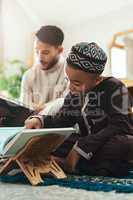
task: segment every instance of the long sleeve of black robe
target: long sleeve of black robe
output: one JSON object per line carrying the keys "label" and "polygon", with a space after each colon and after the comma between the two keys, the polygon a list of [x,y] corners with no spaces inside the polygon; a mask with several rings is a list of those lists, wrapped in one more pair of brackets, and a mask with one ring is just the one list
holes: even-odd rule
{"label": "long sleeve of black robe", "polygon": [[[91,134],[88,134],[87,126],[86,125],[83,116],[81,112],[81,107],[75,106],[74,101],[69,94],[65,100],[64,105],[58,114],[54,116],[43,116],[44,123],[44,127],[67,127],[72,126],[78,122],[81,132],[81,136],[74,147],[81,155],[88,159],[97,152],[99,148],[103,145],[111,138],[116,135],[133,134],[133,117],[131,114],[132,99],[129,96],[127,88],[119,81],[114,78],[110,78],[105,81],[100,85],[94,89],[95,93],[102,92],[99,108],[104,112],[103,116],[100,121],[93,123],[93,116],[87,117],[88,123],[90,123],[91,129]],[[90,107],[90,105],[88,102],[88,111],[93,108],[94,112],[97,108],[97,104]],[[92,98],[92,106],[93,104],[94,97]]]}

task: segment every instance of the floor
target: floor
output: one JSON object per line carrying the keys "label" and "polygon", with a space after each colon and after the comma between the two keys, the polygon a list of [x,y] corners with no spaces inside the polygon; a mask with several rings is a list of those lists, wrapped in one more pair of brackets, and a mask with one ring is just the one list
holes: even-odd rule
{"label": "floor", "polygon": [[113,192],[92,192],[83,190],[66,188],[64,187],[60,187],[55,185],[53,186],[32,186],[28,185],[14,184],[0,183],[0,200],[61,200],[59,199],[68,200],[105,200],[103,199],[112,200],[119,200],[117,199],[124,200],[133,200],[133,194],[125,194],[121,193],[121,194]]}

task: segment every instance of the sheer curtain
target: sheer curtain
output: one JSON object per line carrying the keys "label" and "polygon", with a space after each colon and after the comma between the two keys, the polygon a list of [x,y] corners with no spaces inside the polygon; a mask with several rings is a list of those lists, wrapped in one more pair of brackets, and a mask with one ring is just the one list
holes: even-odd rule
{"label": "sheer curtain", "polygon": [[117,78],[126,78],[127,74],[126,76],[127,72],[126,71],[127,69],[127,64],[126,64],[127,62],[126,53],[125,49],[121,49],[114,47],[111,50],[111,67],[112,75]]}
{"label": "sheer curtain", "polygon": [[125,47],[127,59],[127,79],[132,80],[133,80],[133,37],[127,37],[124,39],[125,43]]}
{"label": "sheer curtain", "polygon": [[0,0],[0,64],[4,63],[3,62],[3,41],[4,43],[3,38],[3,29],[2,16],[2,0]]}

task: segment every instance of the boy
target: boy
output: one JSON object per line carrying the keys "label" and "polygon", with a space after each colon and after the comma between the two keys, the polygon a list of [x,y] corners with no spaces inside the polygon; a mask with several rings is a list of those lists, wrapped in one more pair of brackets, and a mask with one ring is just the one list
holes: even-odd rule
{"label": "boy", "polygon": [[95,43],[80,43],[73,46],[67,58],[67,62],[66,73],[70,83],[69,88],[70,88],[70,92],[65,99],[64,104],[59,113],[54,116],[34,116],[25,122],[27,128],[56,127],[65,127],[72,126],[77,123],[78,123],[80,130],[80,136],[73,135],[54,152],[54,158],[67,172],[82,173],[92,175],[115,176],[120,176],[127,175],[129,168],[129,162],[133,157],[133,120],[131,110],[132,103],[126,87],[120,81],[113,77],[104,77],[101,75],[104,69],[107,59],[105,52]]}

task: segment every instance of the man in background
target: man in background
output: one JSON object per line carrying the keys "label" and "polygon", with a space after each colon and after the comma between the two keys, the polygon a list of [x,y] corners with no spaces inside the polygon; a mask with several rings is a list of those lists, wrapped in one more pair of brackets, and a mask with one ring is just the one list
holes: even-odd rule
{"label": "man in background", "polygon": [[64,71],[65,65],[65,60],[62,55],[63,49],[62,45],[64,38],[64,33],[59,27],[49,25],[41,27],[39,31],[37,31],[35,40],[34,44],[34,48],[36,57],[36,61],[35,65],[25,72],[25,73],[22,79],[20,101],[27,105],[29,107],[33,109],[38,112],[42,111],[45,107],[46,108],[49,103],[58,98],[63,96],[63,93],[66,89],[67,83],[65,79],[65,69]]}

